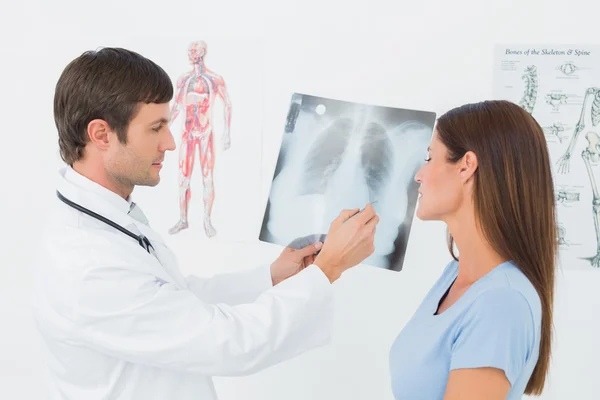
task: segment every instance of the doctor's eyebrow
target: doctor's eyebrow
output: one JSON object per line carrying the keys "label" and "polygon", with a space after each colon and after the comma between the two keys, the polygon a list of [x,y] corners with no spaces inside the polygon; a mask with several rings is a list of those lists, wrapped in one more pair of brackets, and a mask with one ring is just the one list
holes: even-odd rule
{"label": "doctor's eyebrow", "polygon": [[153,121],[148,125],[156,125],[154,124],[161,122],[159,123],[163,123],[165,124],[169,122],[168,119],[164,118],[159,118],[161,119],[158,119],[154,121]]}

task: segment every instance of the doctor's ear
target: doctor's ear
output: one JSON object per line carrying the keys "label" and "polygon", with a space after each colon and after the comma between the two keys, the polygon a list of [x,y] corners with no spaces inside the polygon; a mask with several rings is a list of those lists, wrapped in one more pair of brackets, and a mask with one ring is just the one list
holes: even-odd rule
{"label": "doctor's ear", "polygon": [[90,121],[87,128],[87,132],[90,140],[98,149],[102,150],[106,150],[109,146],[110,142],[110,138],[112,131],[110,127],[107,122],[101,119],[96,119],[91,121]]}
{"label": "doctor's ear", "polygon": [[458,162],[460,178],[463,183],[467,183],[473,176],[478,167],[478,160],[476,154],[472,151],[467,151],[465,154]]}

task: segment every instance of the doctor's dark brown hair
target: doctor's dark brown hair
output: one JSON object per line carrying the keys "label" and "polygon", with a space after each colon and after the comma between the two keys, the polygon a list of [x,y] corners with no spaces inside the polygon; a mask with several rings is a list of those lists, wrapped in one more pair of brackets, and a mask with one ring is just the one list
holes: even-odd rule
{"label": "doctor's dark brown hair", "polygon": [[[516,104],[505,101],[486,101],[455,108],[439,118],[437,125],[438,137],[448,150],[448,162],[457,162],[468,151],[472,151],[477,155],[478,167],[474,175],[473,202],[478,223],[487,240],[498,254],[505,259],[513,261],[534,286],[541,300],[542,320],[539,359],[526,387],[525,394],[542,394],[550,362],[553,319],[554,284],[558,242],[553,179],[549,154],[543,130],[532,116]],[[448,247],[454,259],[458,260],[453,249],[453,238],[448,234]]]}
{"label": "doctor's dark brown hair", "polygon": [[54,118],[58,131],[60,155],[64,162],[71,165],[83,157],[85,147],[89,140],[87,129],[89,122],[95,119],[103,119],[117,134],[120,142],[127,143],[127,130],[129,123],[135,116],[141,103],[167,103],[173,98],[173,85],[167,73],[157,64],[135,52],[120,48],[104,48],[97,51],[86,51],[67,65],[57,82],[54,100]]}

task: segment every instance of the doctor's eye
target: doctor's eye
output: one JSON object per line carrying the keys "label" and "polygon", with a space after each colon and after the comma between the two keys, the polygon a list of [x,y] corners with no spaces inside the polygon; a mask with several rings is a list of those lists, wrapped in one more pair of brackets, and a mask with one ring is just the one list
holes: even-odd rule
{"label": "doctor's eye", "polygon": [[159,132],[162,127],[162,125],[158,125],[160,126],[154,127],[152,129],[153,131],[158,132]]}
{"label": "doctor's eye", "polygon": [[429,157],[424,160],[427,162],[431,161],[431,157]]}

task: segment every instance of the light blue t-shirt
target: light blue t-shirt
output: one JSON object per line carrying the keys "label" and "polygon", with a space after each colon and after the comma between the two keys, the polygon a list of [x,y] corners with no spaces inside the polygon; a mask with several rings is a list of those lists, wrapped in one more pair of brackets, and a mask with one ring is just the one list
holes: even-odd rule
{"label": "light blue t-shirt", "polygon": [[393,394],[397,400],[432,400],[443,399],[450,370],[463,368],[494,367],[504,371],[511,385],[508,400],[521,399],[529,379],[538,359],[541,327],[541,306],[540,299],[534,287],[521,271],[511,262],[502,263],[471,285],[457,301],[441,314],[435,315],[439,303],[457,276],[459,263],[452,261],[432,288],[411,319],[397,337],[390,350],[390,370]]}

